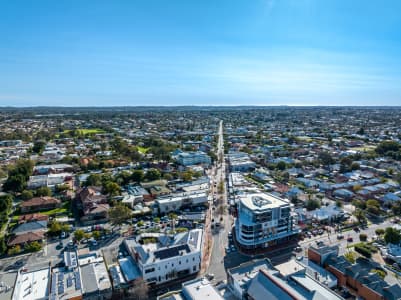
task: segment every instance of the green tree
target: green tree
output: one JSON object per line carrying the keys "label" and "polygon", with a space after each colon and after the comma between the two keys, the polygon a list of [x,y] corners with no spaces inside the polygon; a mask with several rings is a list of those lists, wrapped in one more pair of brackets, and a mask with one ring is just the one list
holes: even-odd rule
{"label": "green tree", "polygon": [[12,192],[16,193],[21,192],[25,189],[30,176],[32,175],[34,163],[30,160],[19,159],[14,166],[9,169],[8,173],[8,177],[6,181],[3,186],[3,190]]}
{"label": "green tree", "polygon": [[59,193],[66,191],[70,189],[70,186],[67,184],[58,184],[59,185],[56,185],[55,190],[58,194]]}
{"label": "green tree", "polygon": [[398,152],[400,148],[400,144],[398,142],[394,141],[382,141],[376,148],[375,150],[378,154],[383,155],[384,155],[391,151],[394,152]]}
{"label": "green tree", "polygon": [[40,140],[41,141],[35,141],[33,146],[32,149],[33,152],[38,154],[42,154],[43,150],[44,151],[46,144],[45,142]]}
{"label": "green tree", "polygon": [[176,220],[178,216],[176,215],[178,214],[173,213],[169,213],[169,215],[168,215],[170,220]]}
{"label": "green tree", "polygon": [[13,192],[15,193],[23,191],[26,187],[27,185],[27,181],[24,177],[24,176],[20,174],[15,174],[17,175],[13,175],[9,176],[3,186],[3,189],[6,191]]}
{"label": "green tree", "polygon": [[371,199],[369,200],[367,200],[366,205],[367,211],[373,215],[379,215],[380,213],[380,204],[377,200]]}
{"label": "green tree", "polygon": [[24,200],[28,200],[32,198],[33,198],[33,194],[32,191],[28,190],[23,190],[21,194],[21,199]]}
{"label": "green tree", "polygon": [[75,241],[76,239],[79,243],[85,236],[85,232],[83,230],[79,229],[74,232],[74,235]]}
{"label": "green tree", "polygon": [[95,240],[99,240],[101,236],[101,235],[100,231],[96,231],[98,230],[92,232],[92,236]]}
{"label": "green tree", "polygon": [[356,199],[352,201],[352,203],[355,207],[355,208],[363,210],[366,209],[366,202],[364,201],[358,200]]}
{"label": "green tree", "polygon": [[319,200],[315,199],[311,199],[307,200],[305,204],[305,208],[309,211],[316,209],[321,207],[321,204]]}
{"label": "green tree", "polygon": [[8,194],[0,196],[0,212],[7,214],[9,213],[12,207],[12,203],[14,198],[13,197],[12,195]]}
{"label": "green tree", "polygon": [[160,171],[158,169],[152,168],[150,169],[146,172],[145,179],[150,180],[148,181],[152,181],[155,180],[160,179],[161,175]]}
{"label": "green tree", "polygon": [[377,269],[373,269],[372,268],[371,273],[376,273],[378,275],[384,280],[385,276],[386,278],[386,273],[382,270]]}
{"label": "green tree", "polygon": [[391,208],[394,215],[397,215],[395,216],[401,215],[401,202],[397,201],[398,202],[393,203]]}
{"label": "green tree", "polygon": [[126,206],[120,203],[113,207],[109,210],[109,218],[111,222],[115,225],[119,225],[126,221],[132,217],[132,211]]}
{"label": "green tree", "polygon": [[116,177],[116,181],[121,185],[125,185],[129,184],[129,183],[131,179],[131,173],[127,171],[123,170],[125,171],[120,172]]}
{"label": "green tree", "polygon": [[354,213],[354,215],[357,219],[359,223],[365,223],[366,221],[366,216],[364,211],[360,209],[356,209]]}
{"label": "green tree", "polygon": [[218,192],[219,194],[223,194],[224,192],[224,182],[222,181],[220,181],[218,185]]}
{"label": "green tree", "polygon": [[39,197],[50,196],[51,196],[51,192],[50,188],[46,187],[48,186],[42,186],[44,187],[40,187],[35,190],[35,196]]}
{"label": "green tree", "polygon": [[67,224],[63,223],[65,224],[61,224],[61,231],[64,232],[70,232],[71,230],[71,226]]}
{"label": "green tree", "polygon": [[144,178],[144,174],[143,170],[134,170],[131,175],[131,180],[132,180],[137,183],[140,183]]}
{"label": "green tree", "polygon": [[85,182],[85,186],[101,186],[102,184],[102,176],[99,174],[90,174],[86,180]]}
{"label": "green tree", "polygon": [[121,190],[120,186],[116,183],[111,181],[107,182],[103,185],[103,193],[111,196],[115,196],[120,194]]}
{"label": "green tree", "polygon": [[360,164],[356,162],[353,162],[351,165],[351,170],[355,171],[353,170],[359,170],[360,168]]}
{"label": "green tree", "polygon": [[180,176],[182,180],[188,182],[192,180],[192,177],[193,175],[191,171],[187,171],[180,174],[182,175]]}
{"label": "green tree", "polygon": [[61,225],[58,221],[54,220],[52,220],[49,225],[49,231],[48,231],[50,235],[57,235],[61,233],[62,229]]}
{"label": "green tree", "polygon": [[285,162],[283,161],[279,161],[276,165],[276,167],[277,169],[282,171],[286,169],[287,166]]}
{"label": "green tree", "polygon": [[0,240],[0,255],[6,254],[5,253],[7,249],[7,247],[4,237],[1,237]]}
{"label": "green tree", "polygon": [[375,231],[375,232],[377,236],[381,236],[384,235],[385,231],[383,228],[377,228]]}
{"label": "green tree", "polygon": [[38,242],[36,241],[34,241],[25,246],[25,249],[29,252],[37,252],[41,250],[42,249],[42,245]]}
{"label": "green tree", "polygon": [[366,242],[367,238],[367,235],[363,233],[362,232],[359,236],[360,241],[365,242]]}
{"label": "green tree", "polygon": [[401,235],[399,231],[391,227],[387,227],[385,230],[384,239],[386,243],[397,244],[399,244],[401,240]]}
{"label": "green tree", "polygon": [[8,255],[15,255],[20,253],[21,251],[21,247],[18,245],[16,245],[14,246],[8,250]]}
{"label": "green tree", "polygon": [[334,160],[329,152],[325,151],[323,151],[318,154],[318,158],[322,165],[327,166],[333,163],[334,161]]}
{"label": "green tree", "polygon": [[344,256],[351,264],[355,263],[356,259],[356,253],[351,251],[347,252],[344,255]]}

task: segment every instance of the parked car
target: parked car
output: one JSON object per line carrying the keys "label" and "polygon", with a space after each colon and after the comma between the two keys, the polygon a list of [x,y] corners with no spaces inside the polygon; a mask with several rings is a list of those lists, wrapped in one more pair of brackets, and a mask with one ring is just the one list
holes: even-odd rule
{"label": "parked car", "polygon": [[299,246],[295,248],[295,251],[298,252],[302,252],[302,247]]}
{"label": "parked car", "polygon": [[347,240],[347,242],[353,242],[353,238],[352,237],[348,237]]}

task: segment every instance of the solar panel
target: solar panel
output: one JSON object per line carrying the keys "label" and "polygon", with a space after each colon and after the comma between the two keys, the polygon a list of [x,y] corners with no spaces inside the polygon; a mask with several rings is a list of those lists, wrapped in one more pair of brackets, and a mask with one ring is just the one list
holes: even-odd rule
{"label": "solar panel", "polygon": [[75,286],[76,290],[80,290],[81,288],[80,274],[77,270],[75,273],[74,271],[75,279]]}
{"label": "solar panel", "polygon": [[58,288],[58,294],[60,295],[64,293],[64,286],[63,285],[59,285]]}
{"label": "solar panel", "polygon": [[52,293],[56,293],[57,278],[56,274],[53,273],[52,275],[51,290]]}
{"label": "solar panel", "polygon": [[190,251],[190,250],[187,244],[183,245],[179,245],[168,248],[162,249],[154,252],[154,256],[160,260],[168,258],[175,257],[180,255],[180,251],[185,250],[188,254]]}
{"label": "solar panel", "polygon": [[71,276],[70,278],[69,276],[67,279],[67,287],[71,287],[73,283],[72,280]]}

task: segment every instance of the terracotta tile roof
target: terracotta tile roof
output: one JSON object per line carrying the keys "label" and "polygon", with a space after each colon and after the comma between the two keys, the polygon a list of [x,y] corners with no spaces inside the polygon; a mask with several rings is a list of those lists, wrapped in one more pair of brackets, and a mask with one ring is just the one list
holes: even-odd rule
{"label": "terracotta tile roof", "polygon": [[33,213],[35,214],[30,214],[20,215],[18,219],[18,223],[30,222],[35,221],[48,221],[49,217],[46,215],[38,213]]}
{"label": "terracotta tile roof", "polygon": [[55,198],[45,196],[47,197],[36,197],[29,200],[25,201],[21,203],[21,207],[28,207],[45,205],[52,204],[57,204],[61,203],[61,201]]}
{"label": "terracotta tile roof", "polygon": [[29,232],[23,234],[14,236],[10,238],[8,242],[8,246],[12,246],[20,244],[29,243],[29,242],[38,241],[44,239],[44,233],[38,232]]}

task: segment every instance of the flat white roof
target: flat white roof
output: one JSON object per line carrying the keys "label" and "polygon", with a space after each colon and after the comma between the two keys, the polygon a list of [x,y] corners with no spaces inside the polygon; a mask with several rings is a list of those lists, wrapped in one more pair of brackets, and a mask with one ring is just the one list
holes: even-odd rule
{"label": "flat white roof", "polygon": [[242,204],[252,210],[259,210],[270,209],[282,206],[288,205],[289,204],[282,199],[271,194],[265,193],[246,193],[248,194],[240,195],[240,200]]}
{"label": "flat white roof", "polygon": [[218,292],[211,284],[208,280],[204,278],[199,278],[201,279],[195,279],[195,280],[184,283],[183,284],[183,290],[184,294],[188,295],[190,300],[205,300],[209,299],[214,300],[222,300],[224,299]]}
{"label": "flat white roof", "polygon": [[46,299],[49,295],[50,271],[49,267],[45,269],[29,272],[22,272],[18,275],[14,291],[13,300],[35,300]]}
{"label": "flat white roof", "polygon": [[194,192],[190,193],[183,193],[179,195],[174,195],[174,194],[168,197],[158,198],[155,201],[159,203],[160,204],[162,204],[174,202],[180,202],[184,200],[185,199],[194,199],[203,197],[207,197],[207,193],[205,192]]}

